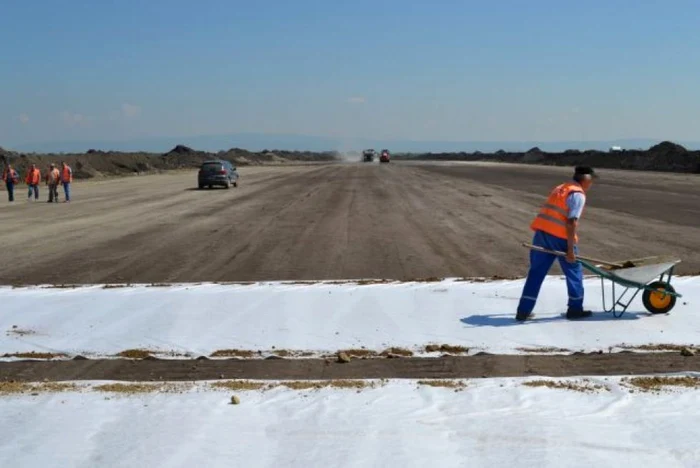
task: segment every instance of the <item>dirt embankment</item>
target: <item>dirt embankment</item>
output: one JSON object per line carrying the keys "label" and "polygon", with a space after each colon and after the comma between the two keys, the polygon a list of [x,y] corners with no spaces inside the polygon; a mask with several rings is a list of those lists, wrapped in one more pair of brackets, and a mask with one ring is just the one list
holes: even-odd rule
{"label": "dirt embankment", "polygon": [[227,160],[240,166],[305,161],[332,161],[338,159],[337,154],[333,152],[268,151],[254,152],[236,148],[216,153],[198,151],[182,145],[178,145],[168,152],[163,154],[139,152],[118,152],[91,150],[81,154],[24,154],[0,149],[0,161],[3,165],[9,162],[20,174],[22,178],[31,164],[35,164],[44,172],[52,162],[58,165],[64,160],[71,166],[75,179],[86,179],[96,177],[152,173],[169,170],[182,169],[194,169],[206,160],[217,159]]}
{"label": "dirt embankment", "polygon": [[567,166],[588,165],[598,168],[639,170],[644,171],[657,171],[687,173],[700,173],[700,151],[690,151],[679,145],[666,141],[644,151],[636,150],[625,150],[608,152],[568,150],[562,153],[548,153],[535,148],[523,153],[499,151],[495,153],[485,153],[477,152],[405,154],[395,154],[393,159],[400,160],[470,161],[485,161],[558,166]]}

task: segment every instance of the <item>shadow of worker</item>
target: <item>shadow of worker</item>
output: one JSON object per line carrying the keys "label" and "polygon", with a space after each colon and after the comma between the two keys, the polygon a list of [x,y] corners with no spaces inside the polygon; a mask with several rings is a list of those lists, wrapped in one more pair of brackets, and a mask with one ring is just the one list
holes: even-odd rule
{"label": "shadow of worker", "polygon": [[565,313],[558,315],[537,316],[530,320],[523,322],[515,320],[515,314],[495,314],[473,315],[459,319],[464,324],[473,327],[504,327],[508,326],[538,324],[563,321],[582,323],[592,323],[604,321],[622,321],[637,320],[644,316],[650,316],[650,314],[643,312],[626,312],[620,318],[615,318],[612,313],[599,312],[585,318],[574,320],[568,320]]}

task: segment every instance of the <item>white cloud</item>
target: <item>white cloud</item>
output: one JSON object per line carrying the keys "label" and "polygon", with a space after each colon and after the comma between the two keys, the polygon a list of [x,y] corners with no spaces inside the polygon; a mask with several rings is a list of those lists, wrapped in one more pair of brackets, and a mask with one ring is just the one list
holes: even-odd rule
{"label": "white cloud", "polygon": [[356,97],[351,97],[347,99],[347,102],[353,104],[363,104],[366,102],[366,98],[361,96],[354,96]]}
{"label": "white cloud", "polygon": [[23,124],[27,124],[30,120],[30,118],[27,114],[23,113],[18,116],[18,120]]}
{"label": "white cloud", "polygon": [[142,110],[140,106],[127,103],[123,103],[121,106],[122,115],[126,118],[133,118],[137,117],[141,114],[141,110]]}

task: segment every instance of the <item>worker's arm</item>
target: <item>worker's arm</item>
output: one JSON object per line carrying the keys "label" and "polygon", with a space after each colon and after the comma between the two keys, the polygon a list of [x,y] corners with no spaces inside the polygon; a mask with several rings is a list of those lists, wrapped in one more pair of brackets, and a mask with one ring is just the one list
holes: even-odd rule
{"label": "worker's arm", "polygon": [[578,220],[574,218],[567,220],[566,228],[567,232],[567,251],[566,260],[571,263],[573,263],[576,261],[576,257],[574,251],[576,231],[577,230]]}
{"label": "worker's arm", "polygon": [[585,194],[577,192],[569,195],[567,201],[567,205],[569,209],[566,226],[567,238],[567,254],[566,258],[568,262],[573,263],[576,261],[575,250],[575,242],[578,225],[578,219],[580,218],[585,202]]}

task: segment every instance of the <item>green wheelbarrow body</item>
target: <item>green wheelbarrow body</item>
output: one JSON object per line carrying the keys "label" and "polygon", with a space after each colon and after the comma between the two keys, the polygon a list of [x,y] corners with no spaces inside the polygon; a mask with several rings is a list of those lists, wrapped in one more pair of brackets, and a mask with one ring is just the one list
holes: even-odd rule
{"label": "green wheelbarrow body", "polygon": [[[579,263],[587,270],[601,278],[601,287],[604,312],[610,312],[617,318],[621,317],[639,293],[642,292],[642,301],[645,308],[652,314],[661,314],[668,313],[675,305],[676,299],[682,297],[671,285],[674,267],[681,261],[673,256],[659,256],[620,262],[624,265],[634,265],[622,268],[610,268],[606,266],[579,259]],[[605,280],[609,280],[612,284],[612,296],[610,305],[606,301]],[[619,295],[617,286],[624,288]]]}
{"label": "green wheelbarrow body", "polygon": [[[628,260],[617,262],[608,262],[577,256],[577,260],[585,269],[601,278],[601,285],[603,308],[605,312],[611,312],[617,319],[623,315],[640,292],[642,292],[642,301],[645,308],[652,314],[666,314],[675,306],[676,299],[682,297],[671,285],[674,267],[682,261],[674,256],[659,256]],[[560,256],[566,256],[565,252],[553,251],[528,244],[522,244],[530,249],[554,254]],[[610,305],[606,297],[605,286],[606,279],[612,283],[612,296]]]}

